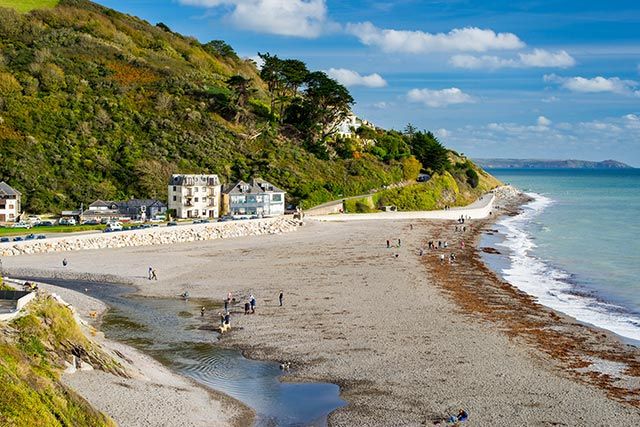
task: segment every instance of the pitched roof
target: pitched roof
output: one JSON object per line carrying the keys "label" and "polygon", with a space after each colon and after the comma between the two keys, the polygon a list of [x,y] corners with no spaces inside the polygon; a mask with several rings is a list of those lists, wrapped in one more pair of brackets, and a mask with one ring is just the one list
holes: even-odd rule
{"label": "pitched roof", "polygon": [[230,185],[225,192],[227,194],[254,194],[263,193],[263,190],[258,186],[240,180],[235,184]]}
{"label": "pitched roof", "polygon": [[150,207],[151,206],[166,207],[166,205],[161,201],[153,199],[130,199],[125,201],[115,202],[119,207],[123,207],[134,208],[144,206]]}
{"label": "pitched roof", "polygon": [[214,174],[173,174],[170,179],[169,185],[180,185],[191,186],[196,185],[205,186],[220,185],[220,182],[218,176]]}
{"label": "pitched roof", "polygon": [[266,192],[286,193],[287,192],[281,189],[280,189],[269,182],[259,178],[256,178],[252,179],[252,184],[255,185],[259,186],[263,190]]}
{"label": "pitched roof", "polygon": [[16,196],[21,194],[20,192],[16,190],[9,186],[6,182],[2,181],[1,183],[0,181],[0,196],[14,195]]}

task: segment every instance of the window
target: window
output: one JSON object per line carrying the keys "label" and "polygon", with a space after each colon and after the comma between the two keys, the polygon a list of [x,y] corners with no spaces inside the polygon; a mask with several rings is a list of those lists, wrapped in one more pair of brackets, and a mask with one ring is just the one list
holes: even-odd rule
{"label": "window", "polygon": [[174,194],[173,199],[174,203],[177,199],[177,198]]}
{"label": "window", "polygon": [[194,203],[195,201],[197,203],[199,200],[198,196],[197,198],[196,196],[194,199]]}
{"label": "window", "polygon": [[278,202],[282,201],[282,195],[280,194],[273,194],[272,197],[272,201]]}
{"label": "window", "polygon": [[199,188],[200,187],[194,187],[194,192],[198,192]]}
{"label": "window", "polygon": [[173,191],[176,192],[177,191],[177,187],[175,186],[173,186]]}
{"label": "window", "polygon": [[207,211],[206,210],[202,210],[202,216],[206,216],[207,215]]}

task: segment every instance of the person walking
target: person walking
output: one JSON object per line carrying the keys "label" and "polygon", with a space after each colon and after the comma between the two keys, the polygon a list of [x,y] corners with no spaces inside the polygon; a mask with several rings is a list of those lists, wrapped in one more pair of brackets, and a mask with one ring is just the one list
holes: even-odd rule
{"label": "person walking", "polygon": [[249,314],[250,308],[250,304],[249,302],[245,302],[244,307],[245,312],[244,313],[245,315]]}
{"label": "person walking", "polygon": [[68,265],[68,262],[66,258],[64,258],[62,262],[64,268],[65,267]]}
{"label": "person walking", "polygon": [[158,280],[157,276],[156,271],[157,270],[153,269],[151,271],[151,279],[158,281],[156,280]]}
{"label": "person walking", "polygon": [[283,307],[283,292],[284,291],[280,290],[279,297],[279,306]]}
{"label": "person walking", "polygon": [[390,248],[390,240],[387,239],[386,242],[387,248]]}
{"label": "person walking", "polygon": [[256,300],[252,293],[250,296],[250,301],[251,313],[254,314],[255,314]]}
{"label": "person walking", "polygon": [[152,266],[149,266],[148,271],[148,280],[151,280],[152,278],[152,274],[153,270]]}
{"label": "person walking", "polygon": [[228,309],[229,299],[225,299],[224,302],[224,307],[225,313]]}
{"label": "person walking", "polygon": [[205,308],[206,307],[202,306],[200,311],[201,313],[201,317],[203,317],[205,313]]}

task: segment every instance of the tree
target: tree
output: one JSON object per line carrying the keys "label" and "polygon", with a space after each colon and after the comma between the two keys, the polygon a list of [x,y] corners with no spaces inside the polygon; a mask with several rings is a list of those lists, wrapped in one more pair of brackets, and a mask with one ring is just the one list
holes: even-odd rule
{"label": "tree", "polygon": [[342,85],[329,77],[323,72],[318,71],[309,73],[305,81],[304,100],[303,105],[306,116],[306,122],[309,126],[309,135],[311,142],[315,143],[319,141],[323,142],[337,131],[339,124],[348,114],[354,101],[348,90]]}
{"label": "tree", "polygon": [[271,111],[275,112],[276,103],[280,103],[279,113],[281,122],[283,121],[285,109],[298,94],[299,88],[304,84],[309,72],[304,62],[294,59],[281,59],[274,55],[258,53],[258,55],[264,62],[260,75],[262,79],[266,82],[271,99]]}
{"label": "tree", "polygon": [[222,40],[213,40],[203,45],[203,48],[207,51],[215,55],[222,57],[229,57],[237,60],[237,55],[233,48],[228,44]]}
{"label": "tree", "polygon": [[403,178],[408,181],[411,180],[415,180],[418,178],[422,165],[415,157],[411,156],[403,159],[402,160]]}
{"label": "tree", "polygon": [[409,144],[414,155],[422,164],[424,169],[429,169],[434,172],[440,172],[450,167],[448,151],[431,132],[416,132],[409,140]]}
{"label": "tree", "polygon": [[234,91],[235,95],[236,108],[236,112],[234,120],[237,123],[241,114],[246,111],[246,105],[253,90],[251,88],[251,79],[246,78],[240,75],[235,75],[230,77],[226,82],[229,88]]}

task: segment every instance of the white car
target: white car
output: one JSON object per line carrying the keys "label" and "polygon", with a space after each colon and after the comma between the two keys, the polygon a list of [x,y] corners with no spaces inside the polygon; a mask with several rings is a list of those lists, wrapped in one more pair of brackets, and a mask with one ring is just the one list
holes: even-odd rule
{"label": "white car", "polygon": [[22,221],[15,223],[12,226],[12,228],[24,228],[29,229],[33,226],[30,223]]}
{"label": "white car", "polygon": [[123,227],[121,223],[119,222],[111,222],[109,223],[108,223],[106,229],[105,227],[105,232],[122,231],[123,229]]}
{"label": "white car", "polygon": [[59,220],[59,224],[62,225],[68,225],[75,226],[77,223],[75,219],[73,218],[64,217]]}

